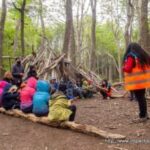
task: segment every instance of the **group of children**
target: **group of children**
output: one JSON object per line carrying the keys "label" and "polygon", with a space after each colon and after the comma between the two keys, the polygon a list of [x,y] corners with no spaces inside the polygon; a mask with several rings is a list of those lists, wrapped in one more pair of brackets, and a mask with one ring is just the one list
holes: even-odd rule
{"label": "group of children", "polygon": [[[0,107],[4,107],[6,110],[13,109],[19,109],[26,113],[32,113],[39,117],[42,116],[48,116],[50,121],[63,121],[65,120],[74,121],[76,112],[76,106],[74,105],[74,101],[79,98],[82,99],[89,98],[93,97],[93,95],[96,91],[91,82],[84,78],[79,78],[79,76],[75,82],[75,80],[71,80],[67,77],[63,78],[59,83],[55,78],[50,77],[50,81],[43,80],[39,80],[37,76],[36,68],[31,65],[27,74],[27,77],[24,78],[24,70],[20,59],[16,59],[16,63],[13,67],[12,72],[5,72],[3,79],[0,82]],[[102,89],[99,90],[105,100],[107,97],[111,97],[111,85],[105,79],[101,84]]]}
{"label": "group of children", "polygon": [[30,68],[27,74],[27,77],[23,79],[23,76],[24,72],[22,67],[20,61],[17,60],[15,65],[13,68],[12,73],[10,72],[5,72],[3,79],[3,80],[0,81],[0,107],[4,107],[6,110],[13,109],[19,109],[23,111],[25,113],[32,113],[39,117],[42,116],[49,116],[47,117],[52,121],[63,121],[65,120],[74,121],[75,116],[76,112],[76,106],[73,104],[74,100],[78,99],[79,98],[83,99],[92,97],[94,93],[93,88],[93,87],[88,80],[84,79],[77,79],[77,81],[72,81],[67,78],[65,78],[59,82],[57,82],[56,78],[51,78],[50,81],[43,80],[39,80],[37,76],[36,70],[34,66],[30,66]]}
{"label": "group of children", "polygon": [[[76,110],[76,106],[72,104],[72,100],[69,101],[65,94],[63,92],[55,91],[54,93],[53,88],[49,82],[44,80],[38,80],[36,76],[33,75],[28,78],[23,82],[19,86],[13,85],[11,73],[6,72],[4,76],[4,79],[0,81],[0,107],[4,107],[6,110],[13,109],[19,109],[23,111],[25,113],[32,113],[39,117],[42,116],[48,116],[49,120],[52,121],[63,121],[65,120],[74,121]],[[10,79],[11,83],[7,80]],[[11,76],[6,76],[9,74]],[[51,92],[53,91],[53,94]]]}
{"label": "group of children", "polygon": [[[10,72],[6,72],[4,76],[3,80],[0,81],[0,107],[4,107],[6,110],[13,109],[20,109],[26,113],[33,113],[37,116],[48,116],[50,121],[62,121],[67,120],[74,121],[75,116],[76,112],[76,107],[73,103],[73,99],[79,98],[83,99],[92,97],[95,91],[93,89],[91,82],[85,79],[77,79],[77,81],[72,81],[67,78],[63,79],[58,83],[55,78],[51,78],[50,82],[43,80],[38,80],[36,70],[34,66],[31,66],[26,79],[23,82],[22,79],[24,72],[23,68],[21,64],[21,60],[17,59],[16,63],[13,67],[12,74]],[[140,109],[139,117],[141,121],[149,119],[147,108],[147,104],[145,96],[145,90],[150,87],[150,57],[142,48],[139,44],[135,43],[131,43],[128,47],[124,56],[123,63],[123,70],[124,74],[125,86],[126,90],[131,91],[131,95],[135,97],[139,105],[139,111]],[[104,99],[112,98],[111,94],[113,89],[110,84],[107,80],[103,80],[101,86],[95,89],[100,92]]]}

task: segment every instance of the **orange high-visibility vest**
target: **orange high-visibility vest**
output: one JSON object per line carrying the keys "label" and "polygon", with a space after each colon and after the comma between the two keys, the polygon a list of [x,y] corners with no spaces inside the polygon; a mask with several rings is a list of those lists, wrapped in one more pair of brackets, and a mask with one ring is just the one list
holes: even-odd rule
{"label": "orange high-visibility vest", "polygon": [[134,68],[133,68],[131,73],[124,73],[125,87],[125,89],[130,91],[132,90],[136,90],[141,89],[150,88],[150,66],[146,66],[143,68],[141,68],[141,64],[140,66],[139,62],[137,58],[135,59],[136,64]]}

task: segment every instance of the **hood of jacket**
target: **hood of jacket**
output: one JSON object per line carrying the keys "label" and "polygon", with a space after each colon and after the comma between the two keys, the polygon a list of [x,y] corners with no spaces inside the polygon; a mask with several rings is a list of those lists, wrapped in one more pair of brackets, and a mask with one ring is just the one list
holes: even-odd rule
{"label": "hood of jacket", "polygon": [[37,92],[45,92],[49,93],[50,91],[50,85],[47,81],[43,80],[38,80],[36,90],[37,88]]}

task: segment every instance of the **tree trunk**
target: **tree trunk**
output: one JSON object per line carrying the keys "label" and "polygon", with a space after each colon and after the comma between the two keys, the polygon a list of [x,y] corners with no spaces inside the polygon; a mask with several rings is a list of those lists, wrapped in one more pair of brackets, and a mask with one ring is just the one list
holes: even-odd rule
{"label": "tree trunk", "polygon": [[25,14],[25,12],[26,0],[23,0],[23,1],[20,13],[21,13],[21,45],[22,53],[22,57],[26,56],[25,55],[25,47],[24,34],[24,22],[25,18],[24,20]]}
{"label": "tree trunk", "polygon": [[66,0],[66,19],[65,34],[63,48],[63,52],[66,54],[66,58],[70,59],[70,58],[72,59],[72,63],[75,64],[75,42],[74,33],[73,20],[72,5],[72,0]]}
{"label": "tree trunk", "polygon": [[42,37],[41,44],[41,48],[44,49],[44,47],[45,43],[44,45],[46,35],[45,32],[45,26],[43,16],[43,7],[42,0],[39,0],[39,6],[40,4],[39,13],[41,23],[42,31]]}
{"label": "tree trunk", "polygon": [[[112,70],[113,66],[114,65],[109,64],[109,80],[111,83],[113,79],[112,76],[113,72],[112,74],[113,70],[113,68]],[[113,62],[111,63],[113,64]]]}
{"label": "tree trunk", "polygon": [[0,27],[0,79],[2,77],[3,63],[3,58],[2,60],[3,52],[3,45],[4,31],[6,16],[7,11],[6,4],[6,0],[2,0],[2,10],[1,14]]}
{"label": "tree trunk", "polygon": [[127,47],[131,41],[132,31],[132,25],[134,14],[134,8],[132,2],[132,0],[128,0],[126,1],[127,3],[127,23],[125,27],[125,39],[126,49]]}
{"label": "tree trunk", "polygon": [[[77,3],[78,3],[77,6],[77,16],[76,21],[77,19],[76,33],[77,31],[76,36],[76,52],[81,54],[82,52],[81,51],[83,39],[83,21],[84,13],[83,15],[84,11],[84,4],[85,6],[84,0],[78,0]],[[82,58],[80,57],[78,57],[78,62],[81,62]]]}
{"label": "tree trunk", "polygon": [[20,20],[19,18],[16,22],[15,32],[14,39],[14,57],[15,57],[17,49],[18,49],[18,32],[20,29]]}
{"label": "tree trunk", "polygon": [[140,16],[141,14],[140,19],[140,43],[143,48],[147,51],[150,50],[147,48],[149,48],[148,44],[149,45],[148,41],[149,43],[148,37],[149,39],[149,35],[148,22],[148,0],[142,0],[140,10]]}
{"label": "tree trunk", "polygon": [[91,57],[90,55],[91,59],[90,61],[91,67],[90,65],[91,70],[95,71],[94,70],[96,65],[95,56],[96,58],[96,6],[97,0],[91,0],[91,4],[92,14],[92,19],[91,34]]}
{"label": "tree trunk", "polygon": [[118,61],[119,75],[119,80],[121,83],[122,79],[122,69],[121,56],[121,49],[118,45]]}

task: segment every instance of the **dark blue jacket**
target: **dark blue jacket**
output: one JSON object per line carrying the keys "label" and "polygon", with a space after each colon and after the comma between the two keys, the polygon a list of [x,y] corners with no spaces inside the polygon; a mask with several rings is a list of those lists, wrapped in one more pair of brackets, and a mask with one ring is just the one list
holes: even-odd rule
{"label": "dark blue jacket", "polygon": [[11,109],[16,102],[19,96],[20,95],[16,92],[12,93],[8,92],[9,90],[12,86],[13,85],[10,84],[6,85],[6,87],[4,89],[2,96],[2,106],[7,109]]}

